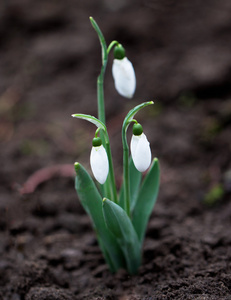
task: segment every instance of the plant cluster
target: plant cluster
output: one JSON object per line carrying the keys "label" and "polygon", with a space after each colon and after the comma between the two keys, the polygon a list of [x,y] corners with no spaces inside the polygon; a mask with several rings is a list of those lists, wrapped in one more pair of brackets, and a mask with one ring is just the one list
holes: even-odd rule
{"label": "plant cluster", "polygon": [[[136,274],[141,263],[142,246],[147,224],[157,198],[159,187],[160,170],[157,158],[152,159],[150,146],[142,127],[134,117],[139,110],[154,103],[152,101],[143,103],[130,110],[124,120],[122,127],[123,161],[123,182],[118,195],[117,193],[109,138],[107,130],[105,116],[104,93],[104,77],[110,51],[113,49],[114,58],[112,68],[112,73],[116,89],[120,95],[129,98],[133,96],[136,86],[136,79],[133,66],[126,56],[125,50],[121,44],[117,41],[112,41],[108,47],[101,31],[94,19],[90,16],[90,21],[98,36],[101,44],[102,52],[102,66],[97,81],[98,118],[90,115],[82,114],[74,114],[71,116],[86,120],[94,124],[97,128],[92,142],[92,147],[90,157],[90,163],[93,175],[99,184],[99,189],[87,171],[80,163],[76,162],[75,167],[76,175],[75,186],[77,193],[82,205],[87,213],[90,217],[98,239],[99,245],[103,253],[105,259],[111,271],[114,272],[122,268],[127,270],[131,274]],[[127,140],[127,130],[130,124],[133,124],[133,133],[130,144],[131,154],[129,158],[129,148]],[[143,178],[141,174],[148,170]]]}

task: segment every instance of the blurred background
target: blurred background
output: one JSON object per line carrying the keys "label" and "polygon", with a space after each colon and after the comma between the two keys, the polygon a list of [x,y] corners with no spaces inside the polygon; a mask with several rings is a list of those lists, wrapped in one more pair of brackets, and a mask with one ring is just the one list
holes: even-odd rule
{"label": "blurred background", "polygon": [[[1,180],[9,186],[15,182],[21,185],[31,173],[43,167],[64,163],[71,164],[78,159],[89,168],[89,155],[94,128],[90,125],[69,117],[74,113],[85,113],[97,116],[96,93],[96,81],[101,65],[101,52],[98,39],[89,21],[89,16],[93,16],[104,34],[108,44],[115,39],[122,43],[126,49],[128,58],[133,62],[137,78],[137,90],[134,98],[130,100],[120,97],[115,90],[111,74],[111,56],[106,74],[105,85],[105,94],[108,128],[115,157],[116,171],[120,173],[122,165],[122,154],[120,136],[122,121],[128,110],[143,101],[154,100],[155,106],[140,113],[140,117],[153,148],[153,155],[162,158],[164,169],[174,169],[177,174],[186,163],[189,169],[189,181],[203,177],[210,181],[219,183],[222,179],[221,173],[229,170],[230,165],[231,71],[231,2],[227,0],[192,1],[154,0],[124,1],[103,0],[99,1],[89,0],[81,1],[67,0],[43,1],[21,0],[9,0],[0,2],[0,108]],[[202,162],[208,171],[201,171],[197,161]]]}

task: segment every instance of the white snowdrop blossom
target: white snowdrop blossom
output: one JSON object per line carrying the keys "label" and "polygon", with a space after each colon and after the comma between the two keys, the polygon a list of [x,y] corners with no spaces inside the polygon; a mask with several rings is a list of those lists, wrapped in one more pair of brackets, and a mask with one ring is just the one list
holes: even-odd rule
{"label": "white snowdrop blossom", "polygon": [[130,147],[131,149],[131,153],[134,164],[138,171],[142,172],[146,171],[149,167],[151,163],[151,152],[150,145],[145,134],[143,133],[139,135],[135,135],[133,134],[131,141]]}
{"label": "white snowdrop blossom", "polygon": [[127,98],[132,98],[135,92],[136,86],[136,81],[135,72],[132,64],[127,58],[127,57],[122,58],[124,59],[114,59],[113,61],[112,70],[112,74],[114,79],[115,87],[119,94]]}
{"label": "white snowdrop blossom", "polygon": [[109,170],[109,166],[107,154],[105,149],[102,144],[101,146],[92,147],[90,157],[90,163],[93,174],[95,178],[100,184],[104,184],[107,178]]}

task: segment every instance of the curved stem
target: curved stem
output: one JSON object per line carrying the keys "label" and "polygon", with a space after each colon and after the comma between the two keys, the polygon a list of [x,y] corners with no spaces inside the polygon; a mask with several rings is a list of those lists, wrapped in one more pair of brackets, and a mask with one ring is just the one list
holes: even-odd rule
{"label": "curved stem", "polygon": [[115,40],[111,42],[107,49],[107,54],[109,55],[110,52],[114,46],[119,44],[118,41]]}

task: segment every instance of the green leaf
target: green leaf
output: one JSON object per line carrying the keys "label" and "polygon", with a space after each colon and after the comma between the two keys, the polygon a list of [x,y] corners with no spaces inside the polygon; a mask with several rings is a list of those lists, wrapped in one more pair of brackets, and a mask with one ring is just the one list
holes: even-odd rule
{"label": "green leaf", "polygon": [[[141,172],[139,172],[135,167],[132,158],[130,157],[129,165],[130,183],[129,182],[130,190],[130,198],[131,204],[130,202],[130,207],[131,213],[134,208],[136,201],[139,189],[142,176]],[[124,185],[122,185],[120,193],[119,204],[122,208],[125,208],[124,189]]]}
{"label": "green leaf", "polygon": [[91,23],[97,34],[101,45],[102,51],[102,65],[106,59],[107,61],[107,46],[105,40],[105,39],[102,32],[97,23],[94,19],[95,18],[91,17],[89,18]]}
{"label": "green leaf", "polygon": [[113,202],[105,198],[103,200],[103,213],[105,221],[109,229],[116,238],[123,252],[126,262],[126,267],[127,271],[131,274],[136,274],[141,263],[141,249],[139,241],[130,219],[125,212],[120,206]]}
{"label": "green leaf", "polygon": [[154,158],[152,165],[149,171],[146,175],[142,184],[137,198],[137,202],[134,208],[132,219],[133,225],[136,231],[141,244],[142,244],[146,229],[149,218],[151,214],[158,195],[160,178],[160,169],[158,159]]}
{"label": "green leaf", "polygon": [[75,163],[76,178],[75,185],[76,190],[82,205],[90,217],[97,235],[101,249],[108,264],[112,272],[114,272],[121,268],[125,268],[125,263],[124,259],[123,254],[118,243],[116,239],[113,235],[108,229],[105,223],[103,214],[102,205],[102,199],[92,179],[88,173],[81,164]]}
{"label": "green leaf", "polygon": [[136,113],[143,108],[149,105],[151,105],[155,103],[152,101],[148,101],[150,102],[145,102],[141,104],[138,105],[131,110],[129,112],[125,118],[123,123],[123,127],[125,131],[126,132],[129,125],[133,119]]}
{"label": "green leaf", "polygon": [[90,122],[97,126],[98,128],[104,130],[106,133],[106,127],[103,122],[102,122],[98,119],[93,116],[84,114],[72,114],[72,118],[73,117],[85,120]]}

